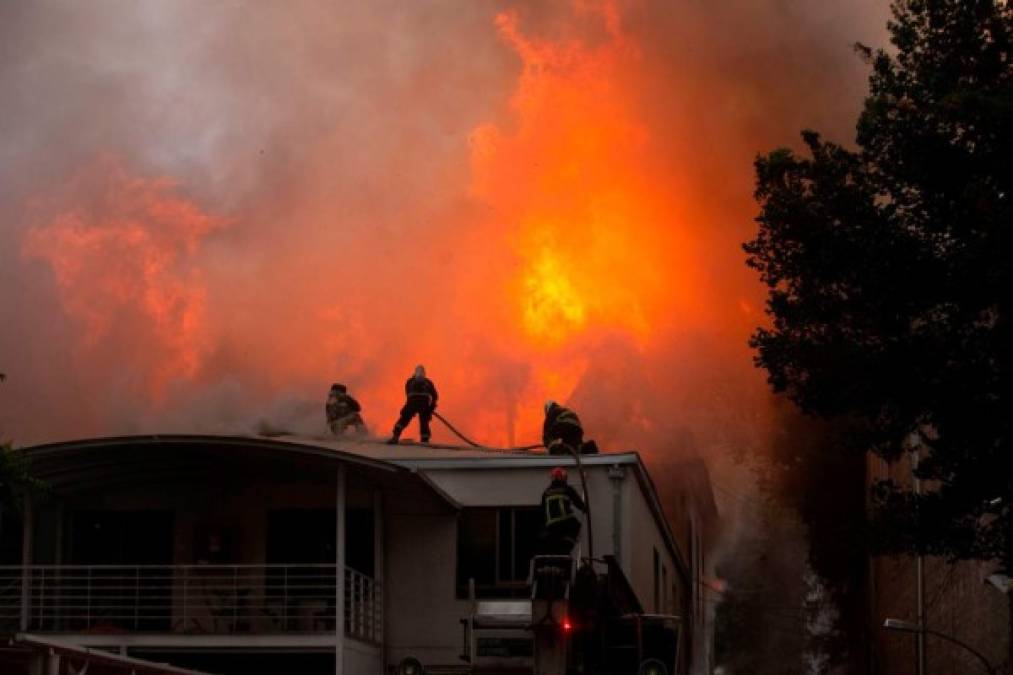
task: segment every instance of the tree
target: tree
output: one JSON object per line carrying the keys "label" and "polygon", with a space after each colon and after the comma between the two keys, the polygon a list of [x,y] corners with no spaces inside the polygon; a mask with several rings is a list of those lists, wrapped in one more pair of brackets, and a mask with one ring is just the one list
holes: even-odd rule
{"label": "tree", "polygon": [[[23,452],[14,448],[9,441],[0,440],[0,518],[5,511],[20,511],[25,493],[42,490],[46,487],[43,482],[33,477],[29,469],[29,463]],[[6,380],[6,375],[0,371],[0,384]]]}
{"label": "tree", "polygon": [[916,551],[955,558],[1000,559],[1013,570],[1013,463],[1010,446],[1011,407],[1002,385],[1010,382],[1010,301],[1013,223],[1013,60],[1010,55],[1013,9],[1006,0],[905,0],[895,2],[889,28],[895,53],[858,48],[871,63],[870,92],[858,123],[856,150],[825,141],[813,130],[802,134],[808,157],[782,148],[756,160],[759,233],[743,247],[768,289],[769,326],[757,329],[750,340],[774,390],[785,394],[807,414],[828,419],[848,432],[839,437],[840,453],[861,448],[893,461],[916,446],[923,449],[917,473],[932,488],[921,496],[888,481],[875,489],[881,552]]}

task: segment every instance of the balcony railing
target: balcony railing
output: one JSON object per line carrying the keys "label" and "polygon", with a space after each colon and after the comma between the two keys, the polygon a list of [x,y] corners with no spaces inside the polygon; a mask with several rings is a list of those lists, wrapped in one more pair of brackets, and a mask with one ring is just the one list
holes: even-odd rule
{"label": "balcony railing", "polygon": [[[196,634],[244,634],[329,632],[335,631],[336,603],[336,565],[287,564],[283,565],[80,566],[72,565],[0,566],[0,633],[20,628],[23,620],[30,632],[70,632],[109,633],[142,632]],[[346,567],[343,577],[345,594],[344,623],[346,635],[368,642],[382,643],[382,591],[379,581]]]}

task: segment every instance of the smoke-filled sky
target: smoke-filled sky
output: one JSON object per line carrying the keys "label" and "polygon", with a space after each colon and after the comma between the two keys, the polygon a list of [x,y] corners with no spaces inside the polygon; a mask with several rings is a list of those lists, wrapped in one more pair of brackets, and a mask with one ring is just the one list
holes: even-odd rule
{"label": "smoke-filled sky", "polygon": [[811,126],[849,143],[868,74],[850,44],[884,44],[885,0],[631,0],[627,2],[418,1],[301,2],[105,0],[21,2],[0,2],[0,369],[0,432],[20,444],[78,436],[162,431],[241,432],[261,423],[323,433],[323,399],[332,381],[346,382],[376,434],[387,434],[402,400],[403,381],[422,362],[442,393],[440,411],[476,439],[499,446],[537,441],[545,398],[573,403],[591,435],[607,448],[635,446],[647,453],[697,451],[707,455],[756,438],[765,418],[768,393],[744,342],[762,316],[763,292],[738,246],[753,233],[752,161],[756,153],[796,142],[799,129]]}

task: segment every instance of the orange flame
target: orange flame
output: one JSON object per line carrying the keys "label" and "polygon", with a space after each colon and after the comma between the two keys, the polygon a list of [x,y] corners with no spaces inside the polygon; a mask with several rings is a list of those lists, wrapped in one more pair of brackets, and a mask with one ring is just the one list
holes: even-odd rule
{"label": "orange flame", "polygon": [[[65,311],[83,325],[83,357],[100,342],[122,334],[147,352],[137,362],[120,365],[140,367],[156,396],[169,380],[196,377],[209,341],[204,329],[206,294],[199,269],[190,263],[202,239],[224,222],[203,214],[196,206],[175,194],[175,184],[169,179],[147,179],[131,177],[111,160],[106,159],[89,168],[87,173],[107,181],[90,209],[78,207],[59,213],[46,224],[31,228],[26,234],[23,251],[26,256],[43,260],[52,268]],[[76,198],[81,190],[94,191],[94,184],[80,177],[71,186]]]}
{"label": "orange flame", "polygon": [[519,304],[520,325],[533,346],[554,347],[601,329],[617,329],[647,343],[659,327],[656,316],[687,309],[692,303],[691,240],[673,217],[670,201],[675,188],[650,170],[651,137],[638,118],[634,97],[623,74],[638,67],[639,54],[622,33],[617,5],[610,2],[601,4],[575,3],[576,12],[600,20],[606,34],[597,45],[570,39],[559,41],[533,39],[523,33],[517,13],[502,13],[496,20],[501,35],[522,59],[521,76],[512,100],[516,126],[509,132],[489,123],[473,131],[473,193],[506,217],[512,234],[508,242],[522,264],[509,293]]}

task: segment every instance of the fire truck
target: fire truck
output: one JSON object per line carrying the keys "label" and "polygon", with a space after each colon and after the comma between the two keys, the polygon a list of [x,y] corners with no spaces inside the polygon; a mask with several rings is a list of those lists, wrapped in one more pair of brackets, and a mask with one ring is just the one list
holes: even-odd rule
{"label": "fire truck", "polygon": [[[462,621],[464,641],[462,658],[469,666],[468,671],[475,674],[501,672],[483,665],[477,646],[485,633],[501,636],[512,631],[519,635],[519,644],[530,644],[531,672],[536,675],[676,675],[681,636],[680,621],[676,616],[645,613],[616,560],[611,555],[600,559],[582,558],[579,564],[571,556],[535,556],[531,562],[529,581],[531,589],[531,599],[485,601],[472,599],[470,616]],[[422,666],[402,667],[402,675],[423,675]]]}

